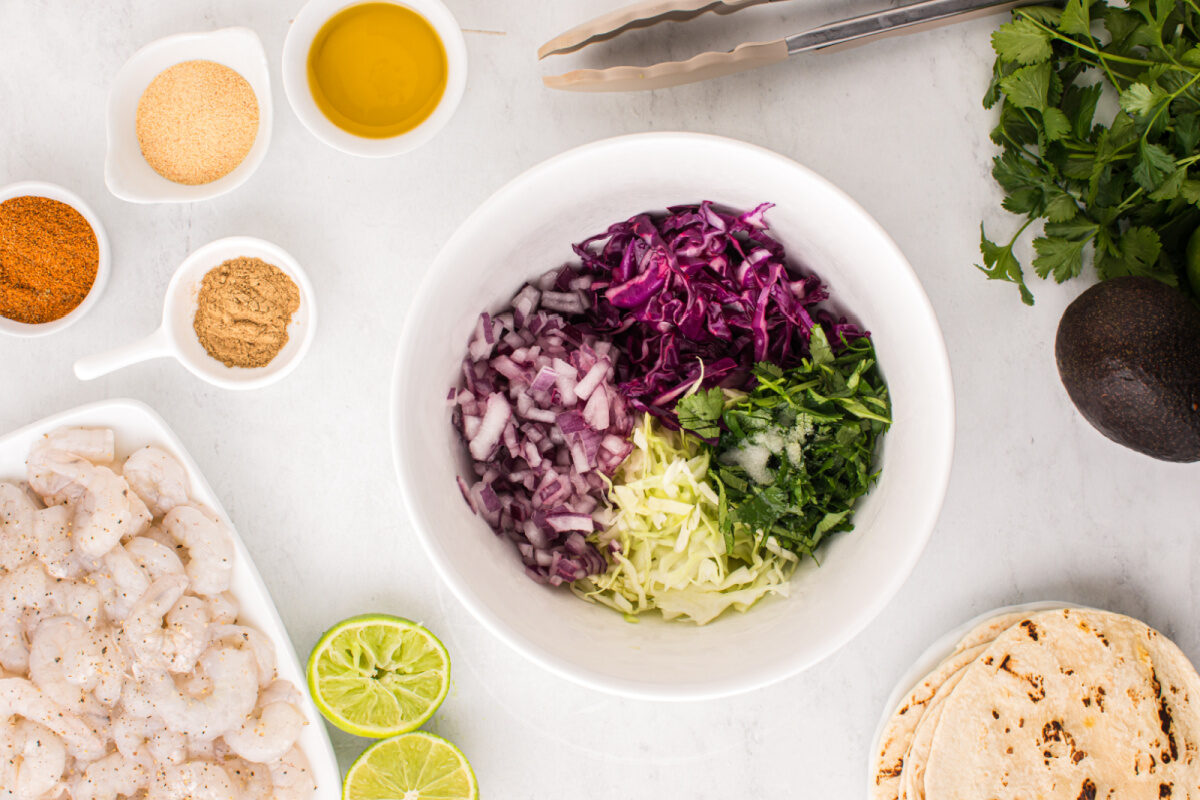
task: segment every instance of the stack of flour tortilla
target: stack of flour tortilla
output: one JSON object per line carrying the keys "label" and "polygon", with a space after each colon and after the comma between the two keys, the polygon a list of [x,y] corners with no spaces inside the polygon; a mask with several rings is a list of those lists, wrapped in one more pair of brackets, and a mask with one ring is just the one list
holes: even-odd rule
{"label": "stack of flour tortilla", "polygon": [[1133,618],[1091,609],[1063,608],[1026,614],[1004,613],[985,622],[966,634],[947,658],[907,693],[885,726],[873,759],[871,795],[874,800],[1131,800],[1168,798],[1200,800],[1200,677],[1181,650],[1161,634]]}

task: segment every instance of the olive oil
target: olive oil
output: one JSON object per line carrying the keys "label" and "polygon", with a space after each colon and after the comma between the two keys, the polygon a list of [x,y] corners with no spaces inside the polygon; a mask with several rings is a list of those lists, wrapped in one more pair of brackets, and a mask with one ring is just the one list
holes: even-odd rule
{"label": "olive oil", "polygon": [[319,31],[310,47],[307,64],[309,87],[316,104],[331,122],[349,133],[368,138],[388,138],[408,132],[430,117],[446,91],[447,59],[443,43],[429,21],[405,6],[388,2],[367,2],[343,9],[328,20]]}

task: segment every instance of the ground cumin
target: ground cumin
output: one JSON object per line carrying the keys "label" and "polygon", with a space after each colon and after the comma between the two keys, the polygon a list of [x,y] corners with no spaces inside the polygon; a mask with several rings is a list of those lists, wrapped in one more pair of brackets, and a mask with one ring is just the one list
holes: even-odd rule
{"label": "ground cumin", "polygon": [[30,324],[41,324],[62,318],[76,308],[86,297],[95,282],[99,261],[98,241],[92,227],[76,209],[64,203],[44,197],[22,196],[0,202],[0,315],[15,321]]}
{"label": "ground cumin", "polygon": [[281,351],[288,341],[287,326],[301,302],[297,285],[280,269],[257,258],[240,257],[226,261],[209,271],[202,279],[193,326],[198,339],[210,356],[230,367],[255,368],[265,366]]}

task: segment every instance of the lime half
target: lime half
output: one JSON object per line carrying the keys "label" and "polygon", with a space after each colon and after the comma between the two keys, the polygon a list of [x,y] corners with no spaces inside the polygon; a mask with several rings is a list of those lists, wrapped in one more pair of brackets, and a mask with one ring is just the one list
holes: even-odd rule
{"label": "lime half", "polygon": [[474,773],[462,752],[447,740],[428,732],[418,731],[393,737],[373,744],[354,762],[346,776],[343,789],[343,800],[477,800],[479,793]]}
{"label": "lime half", "polygon": [[351,618],[337,624],[324,635],[310,655],[307,671],[308,684],[316,705],[330,722],[347,732],[364,737],[381,738],[414,730],[422,725],[442,703],[449,689],[450,663],[448,653],[440,641],[424,627],[405,619],[385,615],[373,614]]}

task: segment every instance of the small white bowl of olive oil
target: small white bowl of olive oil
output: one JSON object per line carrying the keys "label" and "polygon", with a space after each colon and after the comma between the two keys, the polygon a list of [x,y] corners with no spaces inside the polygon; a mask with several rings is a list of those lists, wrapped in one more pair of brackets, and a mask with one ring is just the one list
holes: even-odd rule
{"label": "small white bowl of olive oil", "polygon": [[408,152],[431,140],[453,115],[464,92],[467,70],[467,52],[461,29],[449,9],[439,0],[368,1],[356,0],[309,0],[293,20],[282,50],[282,78],[289,103],[305,127],[322,142],[347,153],[367,157],[388,157]]}

